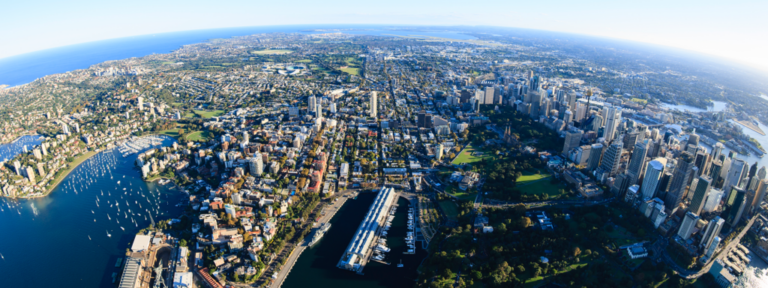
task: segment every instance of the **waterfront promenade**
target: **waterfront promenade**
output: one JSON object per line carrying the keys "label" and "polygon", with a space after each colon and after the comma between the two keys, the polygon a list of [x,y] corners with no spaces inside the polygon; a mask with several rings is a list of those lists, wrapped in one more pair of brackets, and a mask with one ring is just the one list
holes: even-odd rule
{"label": "waterfront promenade", "polygon": [[[277,278],[275,279],[270,287],[277,288],[281,286],[291,271],[294,265],[304,251],[308,248],[308,244],[312,237],[307,237],[300,243],[297,246],[291,253],[285,263],[277,273]],[[337,194],[338,200],[330,205],[327,205],[323,210],[323,214],[317,222],[316,222],[318,226],[325,223],[329,222],[333,217],[352,195],[352,191],[348,190],[345,190]],[[265,276],[270,277],[270,274]]]}

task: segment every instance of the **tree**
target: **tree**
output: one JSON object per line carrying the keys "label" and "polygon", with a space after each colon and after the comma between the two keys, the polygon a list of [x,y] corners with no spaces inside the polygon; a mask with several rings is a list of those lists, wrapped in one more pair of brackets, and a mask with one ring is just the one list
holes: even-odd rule
{"label": "tree", "polygon": [[574,247],[573,251],[572,253],[573,257],[578,257],[581,253],[581,249],[578,247]]}
{"label": "tree", "polygon": [[185,239],[181,239],[179,242],[179,246],[184,247],[188,246],[187,245],[187,241]]}

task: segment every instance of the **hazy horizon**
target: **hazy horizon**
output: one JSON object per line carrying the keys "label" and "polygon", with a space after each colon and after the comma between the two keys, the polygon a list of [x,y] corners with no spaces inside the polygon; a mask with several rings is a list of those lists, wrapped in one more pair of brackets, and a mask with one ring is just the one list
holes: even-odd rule
{"label": "hazy horizon", "polygon": [[[768,44],[768,38],[758,37],[768,26],[760,21],[760,12],[768,9],[768,2],[740,1],[724,3],[713,1],[681,1],[677,2],[651,1],[639,3],[616,3],[600,0],[575,3],[567,1],[513,3],[489,1],[471,4],[460,1],[418,2],[397,0],[386,3],[361,3],[343,0],[326,3],[299,1],[291,5],[289,12],[279,3],[256,3],[245,1],[230,1],[226,3],[210,3],[202,1],[169,1],[158,3],[142,0],[133,2],[129,5],[88,0],[79,0],[74,3],[62,3],[46,0],[27,2],[16,2],[6,5],[6,16],[0,19],[0,37],[12,45],[0,46],[0,59],[53,48],[110,39],[171,32],[224,28],[293,25],[346,25],[457,26],[487,26],[529,29],[620,39],[684,49],[728,59],[737,63],[768,71],[768,55],[762,52]],[[32,15],[23,11],[36,11]]]}

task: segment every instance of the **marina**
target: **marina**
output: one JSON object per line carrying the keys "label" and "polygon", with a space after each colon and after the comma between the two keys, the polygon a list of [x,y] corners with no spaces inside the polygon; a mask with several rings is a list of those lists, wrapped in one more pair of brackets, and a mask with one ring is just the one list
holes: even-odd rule
{"label": "marina", "polygon": [[[171,185],[160,185],[144,182],[134,165],[135,155],[124,159],[117,149],[108,149],[96,154],[73,169],[47,197],[30,199],[0,198],[0,230],[25,237],[0,237],[0,252],[7,261],[0,261],[0,274],[4,279],[4,287],[49,287],[51,277],[58,279],[57,287],[110,287],[124,262],[125,248],[139,230],[148,226],[152,221],[174,217],[183,209],[175,206],[185,195]],[[13,277],[35,269],[36,263],[21,261],[30,257],[46,260],[57,268],[47,272],[48,277]],[[34,249],[11,249],[7,247],[37,247]],[[163,141],[162,145],[171,145],[171,139]]]}
{"label": "marina", "polygon": [[380,254],[389,252],[391,250],[380,242],[381,237],[386,237],[389,226],[387,221],[391,211],[393,201],[397,199],[397,194],[394,188],[389,187],[381,189],[363,220],[336,267],[356,272],[360,275],[370,259],[381,261],[383,258]]}
{"label": "marina", "polygon": [[337,268],[339,257],[347,249],[350,239],[354,236],[361,221],[365,216],[377,194],[373,193],[360,193],[355,201],[351,197],[331,220],[333,226],[320,242],[310,249],[306,249],[292,267],[292,271],[285,280],[280,287],[311,287],[315,286],[324,287],[351,288],[365,287],[388,288],[411,287],[417,276],[416,269],[427,254],[425,250],[418,247],[413,255],[402,254],[407,250],[404,239],[407,231],[407,209],[402,208],[409,206],[409,201],[402,197],[394,199],[399,208],[395,212],[391,227],[388,231],[387,246],[390,250],[385,261],[392,264],[388,265],[375,261],[370,261],[365,267],[364,275]]}
{"label": "marina", "polygon": [[164,138],[160,136],[152,135],[153,136],[137,137],[133,137],[125,142],[118,146],[119,151],[124,158],[129,156],[158,145],[162,144]]}

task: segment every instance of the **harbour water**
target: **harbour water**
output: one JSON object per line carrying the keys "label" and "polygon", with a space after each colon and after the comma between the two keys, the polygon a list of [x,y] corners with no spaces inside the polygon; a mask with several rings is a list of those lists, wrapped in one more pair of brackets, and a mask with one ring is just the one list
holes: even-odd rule
{"label": "harbour water", "polygon": [[727,104],[726,102],[716,101],[712,101],[713,105],[707,108],[706,110],[691,106],[685,105],[677,105],[664,103],[662,106],[670,109],[683,111],[696,112],[705,112],[709,111],[712,112],[716,112],[721,111],[725,109]]}
{"label": "harbour water", "polygon": [[20,137],[13,142],[0,145],[0,162],[8,161],[8,160],[12,159],[17,155],[23,152],[24,147],[25,145],[28,150],[32,150],[32,148],[39,145],[43,142],[40,139],[41,135],[28,135]]}
{"label": "harbour water", "polygon": [[[304,251],[295,264],[292,270],[283,284],[282,288],[307,287],[334,287],[338,288],[349,287],[412,287],[417,276],[416,269],[421,262],[426,256],[426,251],[420,248],[421,242],[417,242],[416,255],[404,255],[408,248],[405,243],[407,228],[408,201],[402,198],[397,201],[399,205],[392,226],[388,232],[387,245],[391,250],[384,259],[389,265],[374,262],[370,262],[363,271],[364,275],[359,275],[353,272],[337,268],[336,265],[368,210],[375,197],[374,193],[361,193],[356,200],[349,199],[331,220],[332,226],[323,238],[311,248]],[[402,259],[403,268],[396,268]]]}
{"label": "harbour water", "polygon": [[[185,198],[185,194],[169,185],[164,186],[153,183],[147,183],[140,179],[140,173],[134,166],[136,154],[123,158],[117,150],[108,150],[95,155],[73,170],[50,195],[38,199],[20,200],[0,198],[0,230],[3,234],[0,238],[0,276],[3,287],[112,287],[112,273],[120,271],[115,266],[118,257],[122,257],[136,233],[151,224],[150,215],[156,221],[178,216],[182,209],[174,206]],[[170,145],[173,139],[166,139],[162,145]]]}

